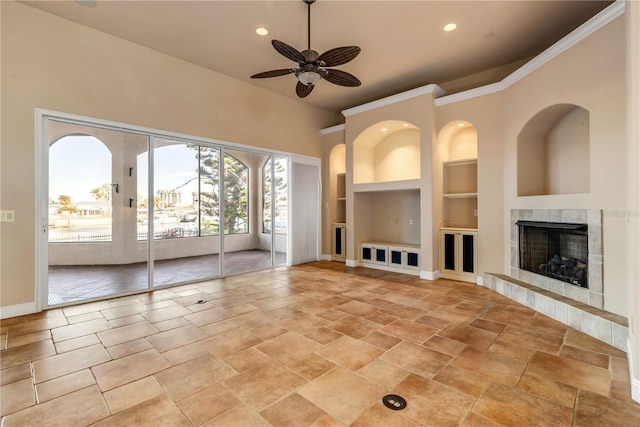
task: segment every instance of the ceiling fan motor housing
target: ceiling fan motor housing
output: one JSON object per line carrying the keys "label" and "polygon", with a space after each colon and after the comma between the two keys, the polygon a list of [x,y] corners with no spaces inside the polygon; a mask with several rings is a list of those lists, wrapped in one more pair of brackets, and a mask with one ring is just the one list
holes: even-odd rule
{"label": "ceiling fan motor housing", "polygon": [[[308,49],[301,52],[304,57],[307,64],[315,62],[318,58],[319,57],[319,53],[317,51]],[[304,64],[299,64],[302,65]]]}

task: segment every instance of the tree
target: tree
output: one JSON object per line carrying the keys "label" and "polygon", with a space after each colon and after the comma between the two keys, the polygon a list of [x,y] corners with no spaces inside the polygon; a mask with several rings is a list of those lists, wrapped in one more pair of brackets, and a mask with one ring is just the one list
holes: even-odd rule
{"label": "tree", "polygon": [[[268,233],[274,231],[278,233],[282,233],[286,232],[286,226],[282,226],[287,222],[287,172],[286,165],[288,160],[284,157],[274,157],[268,159],[263,168],[263,232]],[[276,228],[272,231],[272,220],[271,216],[272,210],[272,199],[275,204],[275,218]],[[273,166],[275,184],[272,186],[272,168]],[[272,187],[275,193],[272,192]]]}
{"label": "tree", "polygon": [[103,200],[107,203],[106,209],[109,216],[111,212],[112,187],[110,183],[106,182],[99,187],[92,189],[90,192],[94,197],[95,200]]}
{"label": "tree", "polygon": [[[192,146],[198,151],[200,186],[200,194],[198,200],[200,215],[201,234],[219,234],[220,198],[219,167],[220,151],[215,148],[200,146]],[[248,232],[248,167],[230,154],[225,154],[224,163],[225,209],[224,214],[225,234],[243,233]]]}
{"label": "tree", "polygon": [[248,232],[248,168],[240,161],[234,157],[229,155],[225,155],[224,163],[225,169],[224,183],[225,187],[225,234],[243,233]]}
{"label": "tree", "polygon": [[71,197],[67,195],[59,195],[58,198],[58,203],[62,206],[58,209],[58,213],[66,212],[66,213],[70,214],[77,213],[78,211],[77,206],[72,204],[71,199]]}

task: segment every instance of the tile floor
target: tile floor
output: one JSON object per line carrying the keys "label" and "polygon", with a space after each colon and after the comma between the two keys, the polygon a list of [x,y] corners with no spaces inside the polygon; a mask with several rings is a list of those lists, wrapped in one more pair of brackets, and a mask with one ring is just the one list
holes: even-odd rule
{"label": "tile floor", "polygon": [[[49,306],[56,305],[138,291],[142,291],[148,288],[148,279],[147,262],[121,265],[86,265],[64,266],[49,266]],[[205,280],[209,278],[220,276],[220,265],[219,254],[187,257],[154,261],[154,286],[159,287],[181,283]],[[262,250],[246,250],[225,253],[224,258],[224,276],[271,267],[271,252]],[[275,265],[286,265],[286,252],[275,252]]]}
{"label": "tile floor", "polygon": [[[313,426],[640,426],[640,405],[631,400],[628,367],[625,353],[480,286],[444,280],[430,281],[375,270],[346,268],[340,263],[321,262],[288,268],[277,268],[106,301],[90,303],[2,321],[0,363],[2,426]],[[389,392],[407,398],[407,407],[400,411],[387,410],[380,399]]]}

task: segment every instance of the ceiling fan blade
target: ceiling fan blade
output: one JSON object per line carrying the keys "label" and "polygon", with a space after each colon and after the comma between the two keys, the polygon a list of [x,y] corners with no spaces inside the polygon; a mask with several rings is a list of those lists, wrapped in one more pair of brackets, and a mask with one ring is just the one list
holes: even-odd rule
{"label": "ceiling fan blade", "polygon": [[303,84],[299,82],[297,82],[296,89],[296,93],[300,98],[304,98],[309,95],[312,91],[314,87],[315,86],[308,86]]}
{"label": "ceiling fan blade", "polygon": [[273,70],[260,73],[252,75],[251,78],[267,78],[280,76],[290,74],[296,71],[296,69],[280,69],[276,70]]}
{"label": "ceiling fan blade", "polygon": [[323,78],[332,83],[337,85],[349,87],[356,87],[361,85],[361,82],[353,75],[347,72],[341,70],[331,69],[326,69],[322,75]]}
{"label": "ceiling fan blade", "polygon": [[278,40],[272,40],[272,44],[276,51],[287,58],[291,60],[300,64],[306,63],[305,59],[301,52],[285,43]]}
{"label": "ceiling fan blade", "polygon": [[317,60],[321,66],[332,67],[342,65],[349,62],[355,58],[362,51],[358,46],[344,46],[331,49],[323,53],[319,56]]}

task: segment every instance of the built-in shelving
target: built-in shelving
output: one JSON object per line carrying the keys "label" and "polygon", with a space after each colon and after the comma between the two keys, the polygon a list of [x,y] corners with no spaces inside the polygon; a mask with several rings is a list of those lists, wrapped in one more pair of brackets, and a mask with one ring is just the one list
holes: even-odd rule
{"label": "built-in shelving", "polygon": [[346,173],[338,173],[336,176],[337,183],[336,181],[336,222],[342,223],[346,222]]}
{"label": "built-in shelving", "polygon": [[443,197],[448,198],[472,198],[477,197],[477,192],[473,192],[475,193],[449,193],[443,194]]}
{"label": "built-in shelving", "polygon": [[475,158],[463,158],[465,159],[461,159],[449,160],[445,161],[442,163],[446,166],[456,166],[472,164],[477,164],[477,159]]}
{"label": "built-in shelving", "polygon": [[411,190],[416,190],[420,189],[420,180],[416,179],[417,180],[405,180],[393,181],[374,183],[354,184],[353,189],[354,192],[371,192],[388,191]]}
{"label": "built-in shelving", "polygon": [[443,219],[442,226],[447,227],[463,227],[472,228],[477,227],[477,158],[461,158],[451,160],[443,161]]}

